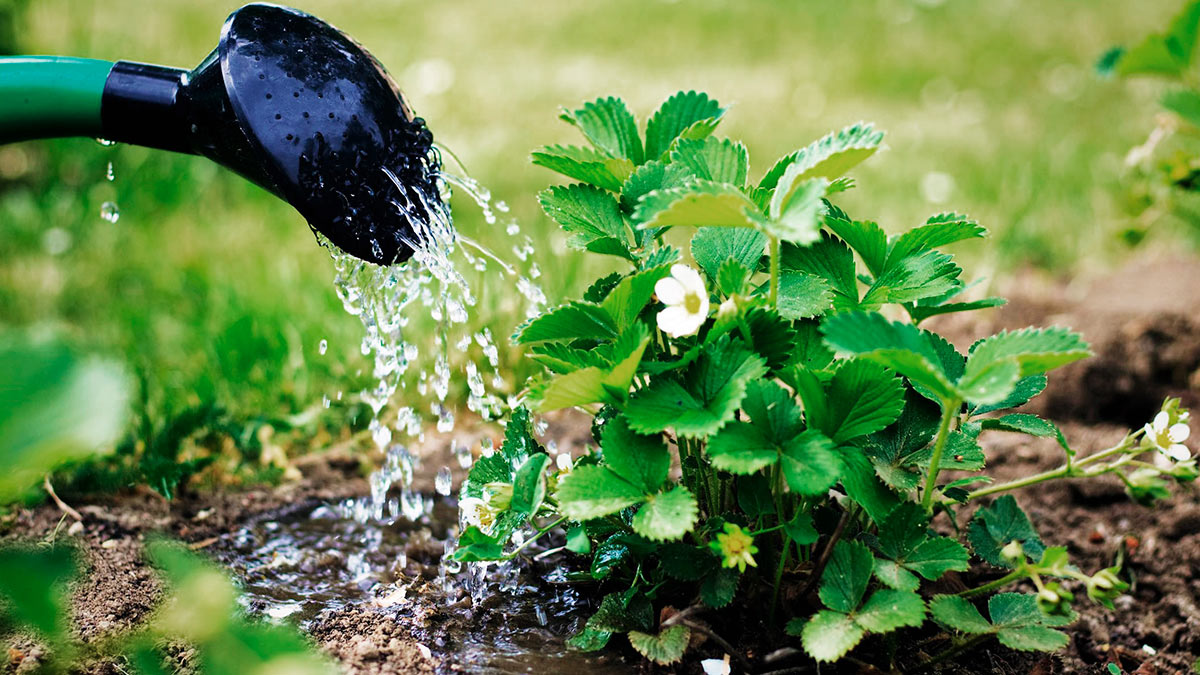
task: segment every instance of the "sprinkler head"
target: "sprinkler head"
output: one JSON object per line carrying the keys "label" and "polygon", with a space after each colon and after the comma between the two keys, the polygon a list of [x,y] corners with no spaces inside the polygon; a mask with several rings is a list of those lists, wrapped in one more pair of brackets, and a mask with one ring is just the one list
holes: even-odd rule
{"label": "sprinkler head", "polygon": [[334,27],[298,10],[267,4],[249,4],[234,12],[225,22],[218,47],[191,72],[118,61],[106,83],[102,105],[105,138],[203,155],[233,170],[291,203],[307,220],[311,228],[353,256],[381,265],[409,259],[440,202],[436,186],[437,158],[431,151],[432,136],[421,119],[415,116],[383,66],[360,45]]}

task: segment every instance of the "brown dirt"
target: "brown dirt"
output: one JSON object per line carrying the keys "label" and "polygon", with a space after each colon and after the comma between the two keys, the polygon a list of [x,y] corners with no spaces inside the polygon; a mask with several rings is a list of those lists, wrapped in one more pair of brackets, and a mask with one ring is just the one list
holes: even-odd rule
{"label": "brown dirt", "polygon": [[[1070,629],[1071,645],[1063,655],[1019,655],[994,644],[983,647],[942,672],[950,673],[1098,673],[1111,661],[1137,674],[1189,672],[1200,653],[1200,492],[1188,486],[1154,510],[1130,504],[1118,482],[1095,482],[1045,485],[1015,493],[1048,543],[1068,545],[1074,562],[1087,573],[1110,564],[1124,547],[1137,582],[1113,613],[1080,601],[1081,620]],[[1171,261],[1136,265],[1084,287],[1021,280],[1006,292],[1017,299],[1003,308],[966,321],[948,317],[934,327],[954,337],[960,348],[997,329],[1060,323],[1084,331],[1098,356],[1052,375],[1050,389],[1030,409],[1063,423],[1064,432],[1082,455],[1114,443],[1128,426],[1139,426],[1150,419],[1165,396],[1181,396],[1187,406],[1200,409],[1200,261]],[[73,588],[73,626],[79,641],[94,644],[145,619],[160,597],[157,577],[141,556],[144,538],[161,532],[202,548],[256,516],[287,507],[328,502],[367,492],[358,459],[340,451],[304,458],[298,464],[304,479],[281,487],[201,494],[186,493],[171,503],[145,492],[97,499],[78,507],[85,520],[73,529],[52,504],[16,513],[0,541],[71,537],[78,544],[89,572]],[[431,672],[436,664],[415,636],[429,614],[398,615],[385,609],[352,605],[323,618],[311,628],[311,639],[352,673]],[[1062,458],[1058,445],[1015,435],[993,434],[985,438],[991,476],[1004,479],[1056,466]],[[588,427],[577,418],[553,418],[547,436],[564,448],[576,448],[588,441]],[[6,672],[27,672],[37,665],[39,647],[19,638],[6,646],[18,657]],[[452,465],[448,440],[434,436],[427,445],[425,467]],[[119,672],[118,663],[101,660],[87,666],[85,673]],[[432,492],[432,474],[417,476],[417,489]]]}

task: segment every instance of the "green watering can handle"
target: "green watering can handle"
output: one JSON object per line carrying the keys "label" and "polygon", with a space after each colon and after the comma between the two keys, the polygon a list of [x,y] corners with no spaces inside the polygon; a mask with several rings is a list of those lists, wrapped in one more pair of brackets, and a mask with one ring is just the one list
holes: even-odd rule
{"label": "green watering can handle", "polygon": [[107,79],[114,64],[110,61],[52,56],[18,56],[0,58],[0,144],[30,139],[84,136],[98,138],[102,136],[101,102]]}

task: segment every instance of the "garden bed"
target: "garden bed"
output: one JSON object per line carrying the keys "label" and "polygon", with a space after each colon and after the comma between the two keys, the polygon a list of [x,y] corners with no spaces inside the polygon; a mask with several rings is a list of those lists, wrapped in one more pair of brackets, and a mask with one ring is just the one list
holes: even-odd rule
{"label": "garden bed", "polygon": [[[988,643],[943,671],[991,673],[1096,673],[1111,661],[1130,673],[1187,672],[1200,656],[1200,493],[1188,485],[1156,509],[1146,509],[1129,502],[1119,482],[1106,480],[1083,483],[1059,482],[1015,493],[1046,541],[1067,545],[1075,563],[1087,570],[1109,566],[1122,550],[1136,582],[1112,612],[1080,602],[1081,618],[1069,629],[1071,644],[1064,654],[1028,656]],[[966,347],[974,337],[1003,328],[1062,323],[1084,332],[1098,356],[1064,369],[1033,408],[1057,421],[1082,455],[1117,442],[1126,429],[1148,422],[1165,396],[1180,396],[1188,408],[1200,405],[1200,262],[1178,261],[1137,264],[1082,289],[1039,282],[1026,275],[1007,294],[1011,305],[980,317],[948,319],[937,327]],[[77,637],[90,645],[138,623],[152,611],[159,596],[155,575],[141,556],[144,539],[163,532],[225,561],[237,552],[235,533],[256,523],[281,521],[368,491],[357,460],[341,451],[300,459],[303,480],[273,489],[258,488],[236,493],[186,494],[169,503],[145,492],[75,504],[84,518],[76,527],[51,504],[18,513],[6,526],[4,540],[73,537],[85,553],[88,574],[75,590],[74,620]],[[402,596],[349,604],[328,612],[308,624],[312,639],[352,672],[375,673],[477,670],[460,658],[471,617],[486,619],[488,614],[469,614],[467,593],[438,585],[436,559],[441,544],[435,535],[424,547],[405,544],[406,562],[393,576],[415,579]],[[991,433],[983,438],[990,474],[1002,480],[1057,466],[1062,450],[1051,440]],[[754,622],[735,622],[737,611],[707,615],[714,631],[731,639],[753,659],[762,659],[767,649]],[[588,438],[587,419],[581,416],[556,416],[546,435],[563,448],[577,448]],[[572,670],[625,671],[648,668],[632,652],[571,661]],[[533,652],[558,640],[573,623],[568,615],[528,628],[533,640],[515,643]],[[415,487],[432,495],[434,471],[452,461],[447,444],[432,442]],[[38,648],[27,640],[7,646],[17,673],[36,666]],[[117,663],[98,658],[87,672],[123,672]],[[721,650],[710,641],[695,652],[718,657]],[[777,668],[798,666],[805,673],[804,659],[781,660]],[[182,648],[174,655],[181,665],[188,664],[188,652]],[[507,666],[517,670],[533,663],[516,659]],[[962,582],[952,574],[940,582],[951,587]],[[629,649],[615,639],[610,652]],[[684,665],[679,671],[698,671],[698,665]],[[862,667],[846,663],[840,666],[852,672]],[[936,653],[938,643],[919,647]]]}

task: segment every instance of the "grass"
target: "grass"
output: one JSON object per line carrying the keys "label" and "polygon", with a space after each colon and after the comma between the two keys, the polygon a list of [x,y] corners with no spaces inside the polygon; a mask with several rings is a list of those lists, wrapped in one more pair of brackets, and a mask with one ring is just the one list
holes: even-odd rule
{"label": "grass", "polygon": [[[577,291],[602,269],[581,265],[533,199],[554,178],[528,163],[528,151],[547,142],[576,142],[574,130],[555,120],[556,107],[615,92],[643,116],[680,87],[702,89],[733,105],[724,133],[746,138],[758,174],[776,157],[846,124],[866,118],[889,131],[888,151],[856,173],[861,186],[843,201],[849,212],[896,230],[947,208],[969,213],[993,230],[992,246],[973,260],[999,273],[1030,265],[1065,273],[1121,253],[1112,234],[1126,225],[1119,198],[1121,156],[1146,136],[1155,108],[1152,83],[1099,81],[1090,64],[1111,43],[1132,40],[1165,24],[1180,3],[1173,0],[1121,0],[1103,3],[1004,1],[872,0],[855,3],[620,0],[606,3],[363,3],[346,0],[310,0],[304,8],[347,30],[385,62],[440,141],[459,156],[473,175],[507,203],[535,242],[550,301]],[[369,363],[359,353],[360,323],[343,311],[332,290],[329,260],[290,207],[205,160],[75,139],[0,147],[0,321],[9,326],[50,325],[91,349],[122,359],[141,375],[152,416],[167,418],[191,406],[212,401],[242,417],[281,417],[309,411],[334,427],[355,416],[348,407],[321,414],[320,397],[362,388]],[[193,66],[211,49],[233,2],[40,0],[31,4],[20,38],[22,50]],[[506,337],[519,320],[508,287],[483,288],[477,320]],[[486,227],[470,204],[458,204],[458,229],[505,251],[509,240]],[[101,203],[117,202],[122,218],[114,225],[100,219]],[[114,163],[115,182],[104,180],[107,162]],[[331,348],[321,357],[316,346],[324,337]]]}

